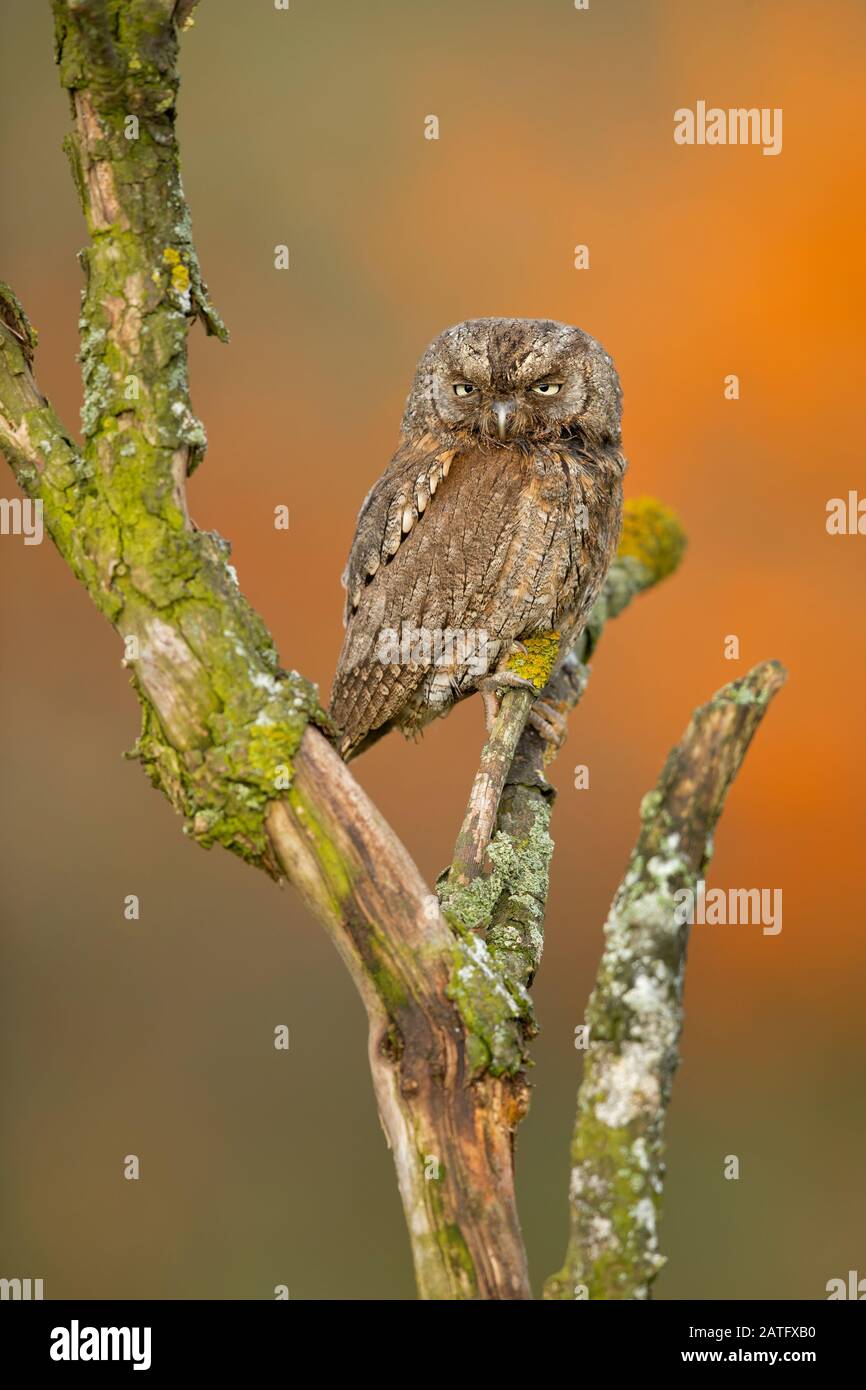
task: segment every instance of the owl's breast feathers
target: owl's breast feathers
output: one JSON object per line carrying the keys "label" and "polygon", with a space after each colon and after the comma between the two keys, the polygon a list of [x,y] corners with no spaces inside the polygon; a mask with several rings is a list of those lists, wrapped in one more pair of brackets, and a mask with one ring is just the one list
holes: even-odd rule
{"label": "owl's breast feathers", "polygon": [[476,688],[478,681],[515,640],[556,628],[569,646],[581,629],[598,594],[617,543],[621,521],[624,458],[618,451],[597,449],[575,440],[527,446],[436,439],[429,433],[404,442],[362,506],[346,571],[346,632],[332,691],[331,714],[343,731],[343,752],[350,753],[396,724],[408,735]]}

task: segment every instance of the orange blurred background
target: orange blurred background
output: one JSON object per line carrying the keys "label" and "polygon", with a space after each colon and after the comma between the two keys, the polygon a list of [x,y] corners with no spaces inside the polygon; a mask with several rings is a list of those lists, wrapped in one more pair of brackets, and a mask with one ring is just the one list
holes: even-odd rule
{"label": "orange blurred background", "polygon": [[[185,183],[205,277],[233,335],[228,348],[192,333],[192,400],[211,437],[207,459],[189,486],[195,521],[231,537],[242,587],[274,631],[283,660],[328,687],[341,637],[341,574],[360,501],[390,456],[416,358],[442,327],[476,314],[548,316],[580,324],[612,352],[624,384],[628,495],[654,494],[679,511],[691,538],[684,568],[609,628],[553,778],[559,790],[546,953],[534,992],[540,1022],[532,1109],[517,1141],[520,1202],[536,1287],[560,1263],[565,1244],[568,1147],[580,1061],[573,1045],[600,952],[602,922],[636,834],[638,807],[695,704],[763,658],[780,657],[791,676],[757,736],[719,826],[711,885],[783,888],[784,930],[772,938],[753,926],[695,928],[688,962],[683,1060],[671,1110],[659,1298],[824,1298],[827,1279],[866,1269],[863,842],[864,538],[826,534],[827,500],[864,491],[863,84],[866,14],[859,0],[734,0],[716,7],[685,0],[594,0],[584,13],[565,0],[444,0],[439,4],[295,0],[290,10],[205,0],[183,45],[179,123]],[[400,1204],[371,1093],[362,1007],[325,935],[294,898],[224,853],[203,854],[123,752],[134,744],[139,720],[113,635],[52,550],[2,536],[2,998],[1,1275],[44,1278],[46,1297],[270,1298],[279,1282],[296,1298],[411,1297],[414,1288]],[[3,7],[1,268],[39,329],[38,381],[73,429],[80,401],[76,325],[84,228],[60,144],[69,116],[53,64],[49,6],[10,0]],[[482,713],[471,700],[414,746],[388,738],[356,764],[357,774],[431,880],[448,860],[483,735]],[[784,108],[783,152],[674,145],[673,111],[696,104]],[[590,791],[573,789],[574,764],[590,765]],[[141,1158],[140,1182],[122,1179],[127,1153]],[[277,1023],[291,1028],[288,1054],[271,1045]],[[140,895],[141,920],[124,920],[123,898]],[[274,246],[290,246],[291,270],[273,269]],[[589,245],[590,270],[573,269],[574,245]],[[290,506],[290,531],[273,529],[276,504]],[[740,1157],[740,1181],[722,1177],[727,1154]],[[740,376],[740,400],[723,398],[727,374]],[[439,116],[440,140],[424,140],[426,115]],[[740,660],[723,658],[726,635],[739,636]]]}

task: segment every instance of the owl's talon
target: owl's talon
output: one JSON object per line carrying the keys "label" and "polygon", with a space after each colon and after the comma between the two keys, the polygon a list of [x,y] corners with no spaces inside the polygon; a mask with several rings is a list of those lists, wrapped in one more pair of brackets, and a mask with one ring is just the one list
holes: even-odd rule
{"label": "owl's talon", "polygon": [[480,693],[483,701],[486,731],[488,735],[492,732],[494,722],[499,712],[500,704],[500,700],[495,690],[481,688]]}
{"label": "owl's talon", "polygon": [[560,748],[567,738],[568,727],[566,714],[554,704],[539,700],[534,704],[529,713],[528,720],[529,725],[548,743],[556,750]]}
{"label": "owl's talon", "polygon": [[534,697],[538,693],[534,683],[508,670],[502,670],[484,677],[477,682],[477,688],[482,697],[484,708],[486,731],[490,735],[495,720],[499,713],[502,695],[506,689],[528,690]]}
{"label": "owl's talon", "polygon": [[510,670],[502,669],[482,678],[477,683],[477,687],[482,693],[486,690],[501,692],[507,689],[526,690],[534,694],[538,693],[537,688],[532,681]]}

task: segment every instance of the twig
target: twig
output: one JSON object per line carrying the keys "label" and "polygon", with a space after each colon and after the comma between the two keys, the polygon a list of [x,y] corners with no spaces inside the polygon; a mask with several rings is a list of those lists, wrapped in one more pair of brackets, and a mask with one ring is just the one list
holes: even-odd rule
{"label": "twig", "polygon": [[534,699],[532,692],[518,689],[507,689],[503,695],[487,741],[482,751],[479,767],[475,777],[463,823],[455,845],[450,874],[450,885],[465,886],[481,872],[484,855],[491,837],[504,784]]}

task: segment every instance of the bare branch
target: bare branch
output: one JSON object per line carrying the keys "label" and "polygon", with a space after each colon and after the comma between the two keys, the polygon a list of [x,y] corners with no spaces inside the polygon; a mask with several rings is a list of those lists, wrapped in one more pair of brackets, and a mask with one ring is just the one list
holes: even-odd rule
{"label": "bare branch", "polygon": [[503,787],[534,699],[532,692],[510,688],[504,692],[487,741],[482,751],[479,768],[474,780],[463,824],[455,846],[449,882],[457,886],[465,886],[481,872],[484,858],[492,833]]}
{"label": "bare branch", "polygon": [[547,1298],[647,1299],[654,1277],[663,1264],[657,1234],[664,1170],[664,1124],[678,1058],[688,926],[677,911],[679,889],[693,889],[712,857],[712,834],[728,792],[772,697],[783,685],[786,673],[777,662],[767,662],[726,686],[695,712],[681,742],[670,753],[656,788],[643,799],[639,838],[605,924],[605,948],[587,1013],[590,1040],[578,1097],[578,1112],[572,1145],[571,1232],[564,1268],[545,1286]]}
{"label": "bare branch", "polygon": [[22,489],[35,500],[43,489],[64,491],[80,477],[84,466],[76,446],[49,404],[38,390],[31,371],[32,360],[36,345],[36,335],[13,291],[0,281],[0,448],[9,462]]}

